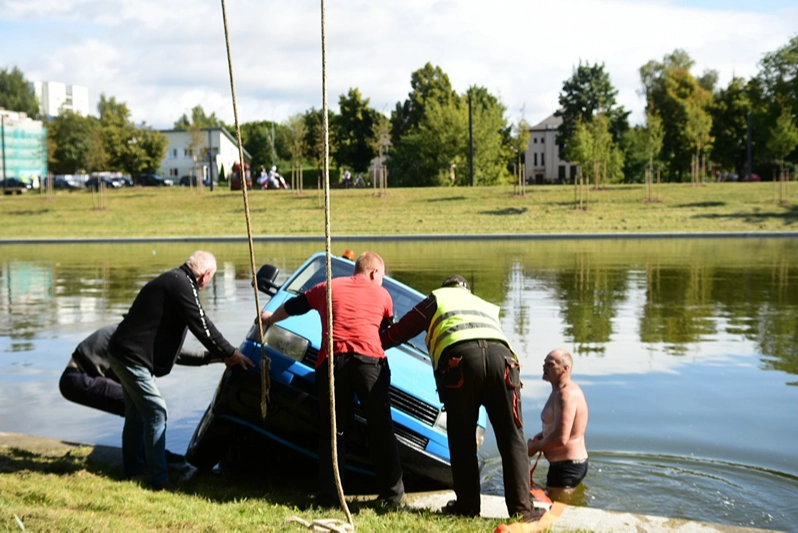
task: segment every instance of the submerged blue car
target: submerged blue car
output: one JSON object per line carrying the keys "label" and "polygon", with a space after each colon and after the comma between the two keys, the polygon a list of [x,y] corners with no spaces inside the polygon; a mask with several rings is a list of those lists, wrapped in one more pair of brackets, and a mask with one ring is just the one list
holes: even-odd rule
{"label": "submerged blue car", "polygon": [[[225,370],[213,399],[195,430],[186,453],[187,460],[199,468],[211,468],[226,457],[235,456],[246,462],[267,453],[271,461],[282,460],[284,454],[288,461],[315,462],[318,456],[319,419],[314,367],[321,341],[321,322],[316,312],[290,317],[272,326],[265,334],[265,352],[270,361],[270,399],[265,420],[261,416],[261,387],[260,364],[262,349],[256,324],[251,328],[240,350],[254,361],[255,367],[246,371],[239,368]],[[423,337],[419,336],[407,343],[387,351],[392,379],[390,390],[394,428],[399,446],[406,484],[416,490],[452,487],[445,413],[439,400],[430,360]],[[275,283],[278,273],[277,266],[263,265],[257,275],[259,289],[272,297],[264,309],[274,311],[286,300],[326,280],[325,254],[318,253],[312,256],[279,287]],[[356,412],[356,426],[347,444],[347,469],[373,477],[367,443],[365,418]],[[391,295],[394,303],[394,316],[398,319],[426,296],[386,275],[382,284]],[[351,276],[354,271],[354,263],[348,259],[332,257],[332,277]],[[486,416],[482,412],[474,433],[479,445],[483,440]]]}

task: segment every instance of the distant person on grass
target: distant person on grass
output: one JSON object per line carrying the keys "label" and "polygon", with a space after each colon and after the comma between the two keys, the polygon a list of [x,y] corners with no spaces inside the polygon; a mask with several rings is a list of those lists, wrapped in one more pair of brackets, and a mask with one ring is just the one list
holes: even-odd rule
{"label": "distant person on grass", "polygon": [[570,379],[573,362],[571,354],[562,349],[555,349],[547,355],[544,361],[542,379],[551,383],[552,391],[541,413],[542,431],[527,441],[529,457],[542,452],[550,464],[547,479],[547,489],[550,497],[555,500],[561,499],[571,493],[582,482],[588,471],[588,455],[585,442],[585,433],[588,422],[588,406],[583,392],[579,386]]}

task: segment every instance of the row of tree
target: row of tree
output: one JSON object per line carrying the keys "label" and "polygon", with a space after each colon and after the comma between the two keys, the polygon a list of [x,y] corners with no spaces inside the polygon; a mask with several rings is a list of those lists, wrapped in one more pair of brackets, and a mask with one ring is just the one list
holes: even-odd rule
{"label": "row of tree", "polygon": [[[561,159],[579,164],[583,178],[596,183],[640,182],[656,170],[668,181],[684,181],[712,171],[747,175],[749,134],[754,172],[767,177],[777,168],[798,163],[798,129],[795,118],[798,107],[798,36],[785,46],[763,56],[759,72],[748,81],[735,76],[726,88],[717,88],[718,73],[710,69],[697,76],[691,72],[695,63],[683,50],[676,50],[659,61],[652,60],[640,68],[642,91],[647,103],[645,124],[629,127],[629,112],[617,104],[617,92],[602,64],[579,64],[563,85],[556,114],[563,119],[556,135]],[[522,120],[511,125],[501,102],[484,87],[473,86],[457,94],[444,70],[429,63],[411,74],[411,91],[388,117],[374,109],[356,87],[339,97],[339,112],[329,111],[329,136],[333,166],[366,173],[375,157],[385,158],[392,186],[484,185],[513,182],[529,142],[529,125]],[[56,173],[73,173],[79,170],[123,170],[129,173],[157,170],[165,154],[166,138],[143,124],[133,125],[127,106],[103,95],[98,106],[99,120],[66,112],[48,122],[50,167]],[[313,108],[281,122],[253,121],[241,124],[242,145],[252,156],[252,168],[320,166],[323,153],[322,111]],[[37,115],[37,101],[19,69],[0,71],[0,106]],[[235,137],[235,129],[197,106],[174,122],[174,128],[193,131],[198,142],[190,149],[202,152],[201,128],[226,126]]]}
{"label": "row of tree", "polygon": [[[702,179],[712,171],[718,174],[733,172],[741,176],[757,173],[767,177],[798,163],[798,128],[795,117],[798,110],[798,36],[785,46],[765,55],[760,63],[760,71],[748,81],[735,76],[725,88],[717,88],[718,74],[713,69],[696,76],[691,72],[695,63],[685,51],[677,49],[660,61],[652,60],[640,68],[643,95],[646,100],[646,123],[630,128],[628,122],[629,112],[616,104],[617,93],[603,65],[580,64],[564,85],[559,98],[560,108],[556,113],[563,121],[558,130],[557,140],[561,158],[580,164],[584,176],[597,182],[641,182],[647,172],[660,172],[667,181]],[[750,144],[752,168],[748,169]]]}

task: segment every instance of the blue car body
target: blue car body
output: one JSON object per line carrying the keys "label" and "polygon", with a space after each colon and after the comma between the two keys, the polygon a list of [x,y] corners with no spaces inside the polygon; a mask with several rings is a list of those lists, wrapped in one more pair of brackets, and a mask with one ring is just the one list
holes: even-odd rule
{"label": "blue car body", "polygon": [[[260,402],[261,379],[259,370],[262,351],[257,326],[253,326],[239,349],[255,363],[255,368],[245,371],[240,369],[226,370],[211,403],[196,430],[187,451],[187,459],[198,467],[211,467],[219,461],[230,441],[229,434],[244,428],[283,448],[315,461],[318,456],[318,421],[314,366],[321,341],[321,323],[317,312],[312,311],[304,315],[290,317],[274,325],[265,335],[265,352],[270,361],[270,397],[266,419],[261,419]],[[421,334],[406,344],[390,349],[386,352],[391,370],[391,411],[406,480],[420,488],[450,487],[452,483],[445,414],[438,396],[430,360]],[[325,254],[319,253],[312,256],[277,289],[264,309],[274,311],[285,301],[326,279]],[[365,419],[356,409],[356,424],[347,443],[347,469],[373,476],[367,445]],[[423,294],[387,276],[382,285],[392,294],[395,318],[399,318],[424,298]],[[335,256],[332,261],[333,277],[353,275],[354,262]],[[474,438],[481,442],[486,418],[482,411]]]}

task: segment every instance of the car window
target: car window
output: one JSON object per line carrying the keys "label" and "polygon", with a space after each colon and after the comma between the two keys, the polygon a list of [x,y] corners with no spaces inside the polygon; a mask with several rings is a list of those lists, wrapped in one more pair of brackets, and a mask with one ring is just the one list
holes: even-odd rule
{"label": "car window", "polygon": [[[288,286],[284,287],[286,291],[296,294],[304,292],[326,280],[325,256],[318,256],[299,273],[294,278]],[[394,317],[396,321],[403,316],[424,298],[424,295],[401,286],[391,278],[385,277],[383,285],[392,297],[394,308]],[[332,263],[332,277],[334,278],[353,275],[354,269],[353,264],[334,257]],[[408,341],[418,349],[426,354],[427,352],[424,340],[425,331]]]}

